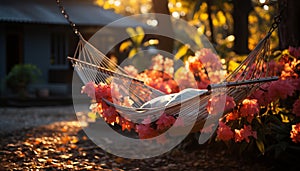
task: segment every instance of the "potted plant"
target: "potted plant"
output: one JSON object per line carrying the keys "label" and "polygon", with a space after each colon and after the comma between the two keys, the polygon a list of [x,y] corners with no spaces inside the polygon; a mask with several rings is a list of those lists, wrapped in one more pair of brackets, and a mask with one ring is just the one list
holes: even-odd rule
{"label": "potted plant", "polygon": [[35,82],[41,74],[41,73],[40,69],[36,66],[32,64],[16,64],[9,73],[6,78],[6,82],[9,88],[15,92],[22,97],[26,97],[28,95],[27,90],[28,85],[31,83]]}

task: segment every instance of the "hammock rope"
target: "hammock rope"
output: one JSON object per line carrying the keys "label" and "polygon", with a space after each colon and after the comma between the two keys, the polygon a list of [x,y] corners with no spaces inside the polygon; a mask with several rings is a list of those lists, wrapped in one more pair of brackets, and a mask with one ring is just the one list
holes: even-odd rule
{"label": "hammock rope", "polygon": [[[218,95],[226,95],[231,96],[235,101],[237,105],[240,102],[252,93],[265,82],[273,81],[279,78],[268,74],[269,70],[268,63],[268,58],[270,50],[270,37],[273,31],[277,28],[281,18],[281,13],[275,17],[275,20],[266,36],[259,42],[255,48],[237,68],[221,82],[217,84],[210,84],[204,92],[200,93],[196,92],[194,96],[189,96],[179,101],[175,101],[165,106],[159,106],[148,108],[143,108],[142,105],[153,99],[166,96],[166,94],[147,85],[142,81],[128,75],[124,69],[113,62],[106,56],[83,38],[77,27],[70,19],[60,0],[57,0],[58,7],[60,8],[61,12],[67,20],[75,33],[79,38],[79,42],[73,58],[72,56],[67,58],[72,62],[74,69],[84,84],[92,81],[98,84],[102,82],[109,84],[117,84],[121,94],[129,96],[134,102],[132,107],[121,106],[113,103],[105,99],[103,99],[109,106],[113,106],[123,116],[130,119],[132,121],[137,121],[145,118],[148,116],[160,116],[162,111],[168,115],[178,116],[179,112],[183,113],[187,116],[185,122],[188,123],[197,120],[195,127],[203,125],[203,121],[212,116],[208,114],[206,106],[211,98]],[[173,94],[170,98],[177,98],[177,94]],[[224,111],[225,113],[229,111]]]}

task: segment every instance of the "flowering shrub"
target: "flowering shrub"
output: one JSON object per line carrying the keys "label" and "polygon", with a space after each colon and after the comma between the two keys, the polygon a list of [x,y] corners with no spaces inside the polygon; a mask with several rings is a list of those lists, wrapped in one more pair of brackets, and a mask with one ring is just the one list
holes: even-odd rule
{"label": "flowering shrub", "polygon": [[235,107],[235,110],[225,115],[220,121],[219,127],[217,131],[217,139],[226,142],[226,144],[237,145],[241,147],[246,144],[254,144],[251,142],[256,142],[256,144],[261,153],[265,153],[265,150],[274,150],[278,155],[287,148],[292,148],[300,142],[300,125],[299,121],[300,111],[300,101],[299,97],[300,83],[299,73],[300,59],[300,49],[290,47],[289,50],[285,50],[275,59],[269,62],[271,74],[280,76],[280,79],[276,81],[264,84],[255,92],[251,96]]}
{"label": "flowering shrub", "polygon": [[[219,121],[219,126],[216,132],[216,140],[225,142],[230,146],[239,146],[242,150],[245,146],[252,147],[255,143],[258,150],[264,154],[266,150],[283,151],[287,148],[292,148],[300,142],[300,101],[299,97],[300,87],[300,80],[299,76],[300,72],[300,48],[290,48],[286,50],[269,62],[269,70],[272,76],[280,76],[279,80],[264,84],[248,98],[243,100],[240,104],[236,104],[233,98],[228,96],[212,98],[208,102],[207,110],[210,114],[214,114],[224,110],[230,112],[224,115]],[[190,56],[185,63],[185,69],[180,68],[175,71],[173,61],[160,55],[158,55],[152,58],[152,63],[149,69],[139,73],[137,69],[133,66],[128,66],[124,67],[125,71],[130,75],[141,80],[146,84],[151,86],[167,94],[178,92],[185,88],[192,87],[202,89],[207,87],[208,84],[220,82],[224,78],[224,73],[216,55],[206,48],[195,53],[195,56]],[[151,122],[151,118],[147,118],[139,124],[131,121],[127,118],[121,117],[115,109],[103,102],[102,98],[121,105],[130,107],[134,102],[127,96],[121,95],[118,90],[118,85],[113,84],[109,85],[101,83],[97,85],[91,82],[85,85],[82,89],[82,93],[86,93],[91,98],[97,102],[90,107],[93,112],[98,114],[108,123],[121,125],[122,130],[135,131],[141,139],[146,139],[158,136],[172,126],[176,121],[180,124],[174,125],[179,127],[185,124],[181,119],[164,113],[160,118],[155,121]],[[218,109],[220,98],[226,98],[225,109]],[[157,141],[162,144],[166,141],[166,137],[160,137]],[[210,126],[201,132],[205,133],[213,131]]]}

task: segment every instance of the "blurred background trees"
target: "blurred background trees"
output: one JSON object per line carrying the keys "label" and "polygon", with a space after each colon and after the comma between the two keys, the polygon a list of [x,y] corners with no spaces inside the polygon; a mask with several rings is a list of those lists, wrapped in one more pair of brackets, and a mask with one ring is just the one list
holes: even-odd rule
{"label": "blurred background trees", "polygon": [[[299,1],[295,0],[217,0],[131,0],[95,0],[96,3],[106,9],[110,9],[116,12],[124,15],[141,14],[149,13],[153,12],[166,14],[170,14],[171,17],[184,19],[197,28],[199,34],[205,34],[215,46],[220,56],[224,58],[237,55],[244,55],[250,52],[255,46],[267,33],[272,24],[274,16],[278,14],[281,8],[289,1],[289,4],[283,17],[283,21],[281,25],[280,37],[282,41],[280,48],[286,48],[288,45],[299,46],[299,32],[295,30],[300,30],[299,24],[295,25],[298,21],[296,16],[300,16],[297,6],[299,7]],[[271,48],[274,49],[279,49],[279,39],[278,33],[276,30],[272,35]],[[173,46],[171,40],[164,40],[170,43],[160,43],[168,47],[160,47],[168,52],[172,51]],[[287,25],[294,25],[291,27]]]}

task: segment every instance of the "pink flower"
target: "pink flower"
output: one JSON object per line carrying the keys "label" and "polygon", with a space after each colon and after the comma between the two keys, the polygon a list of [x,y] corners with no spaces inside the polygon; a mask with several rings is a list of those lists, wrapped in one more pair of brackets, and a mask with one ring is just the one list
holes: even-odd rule
{"label": "pink flower", "polygon": [[193,73],[197,73],[202,70],[203,66],[202,62],[198,59],[196,58],[198,57],[194,57],[190,56],[187,61],[186,63],[186,67]]}
{"label": "pink flower", "polygon": [[293,105],[293,111],[292,111],[296,116],[300,116],[300,99],[299,99],[295,101]]}
{"label": "pink flower", "polygon": [[139,124],[141,125],[136,125],[136,131],[141,139],[146,139],[150,138],[155,137],[158,135],[157,131],[155,130],[151,127],[150,128],[150,124],[143,125],[145,124]]}
{"label": "pink flower", "polygon": [[300,142],[300,123],[299,123],[295,125],[292,125],[292,130],[290,132],[290,138],[291,138],[293,142],[298,143]]}
{"label": "pink flower", "polygon": [[158,120],[156,123],[157,125],[157,129],[160,130],[166,130],[164,129],[171,127],[169,126],[173,125],[176,120],[173,116],[169,116],[164,113]]}
{"label": "pink flower", "polygon": [[225,96],[223,95],[219,96],[213,97],[210,99],[209,100],[207,106],[207,110],[209,114],[216,114],[223,113],[224,111],[225,103],[224,105],[225,101]]}
{"label": "pink flower", "polygon": [[107,84],[100,83],[95,89],[95,93],[96,101],[98,102],[102,101],[102,98],[104,98],[108,100],[112,101],[111,92],[111,90],[110,85],[105,85]]}
{"label": "pink flower", "polygon": [[258,103],[256,99],[245,99],[244,101],[243,99],[242,105],[240,109],[240,113],[242,117],[247,117],[247,120],[250,124],[251,123],[256,114],[259,112],[259,107]]}
{"label": "pink flower", "polygon": [[226,141],[231,140],[234,136],[234,134],[230,127],[228,126],[224,123],[220,121],[219,124],[219,126],[217,132],[217,137],[219,140]]}
{"label": "pink flower", "polygon": [[226,96],[225,109],[223,110],[228,111],[232,111],[236,105],[235,101],[234,101],[233,97],[229,96]]}
{"label": "pink flower", "polygon": [[113,81],[110,85],[111,89],[111,96],[113,100],[113,102],[119,105],[123,105],[122,104],[121,100],[123,97],[120,91],[119,86],[115,83]]}
{"label": "pink flower", "polygon": [[139,74],[137,78],[143,81],[148,85],[163,92],[168,94],[172,93],[179,92],[179,87],[176,82],[171,75],[168,74],[161,71],[153,70],[145,70],[143,73]]}
{"label": "pink flower", "polygon": [[122,127],[122,131],[126,130],[130,131],[135,128],[135,124],[132,122],[121,117],[120,119],[120,123],[119,123]]}
{"label": "pink flower", "polygon": [[152,69],[158,71],[163,71],[164,67],[164,58],[163,56],[159,54],[152,58],[152,66],[151,64],[150,69]]}
{"label": "pink flower", "polygon": [[164,65],[164,71],[166,74],[173,75],[174,73],[174,66],[173,68],[174,61],[168,58],[165,58]]}
{"label": "pink flower", "polygon": [[220,70],[222,68],[222,64],[221,64],[219,56],[218,56],[214,53],[213,53],[211,49],[204,48],[199,51],[196,52],[195,55],[196,58],[201,61],[202,64],[204,64],[204,66],[208,72],[215,72],[216,70]]}
{"label": "pink flower", "polygon": [[296,88],[293,85],[293,80],[289,79],[287,80],[278,80],[271,83],[268,90],[268,94],[269,98],[273,100],[274,101],[280,98],[281,99],[285,99],[289,96],[292,96],[294,93]]}
{"label": "pink flower", "polygon": [[243,128],[239,130],[235,129],[235,142],[242,142],[240,141],[245,140],[248,144],[250,141],[249,137],[251,136],[255,138],[256,140],[257,138],[257,132],[252,130],[252,129],[251,125],[244,125],[244,128]]}
{"label": "pink flower", "polygon": [[280,63],[273,61],[275,60],[271,60],[268,64],[269,70],[268,68],[269,74],[269,75],[274,76],[280,75],[280,74],[283,69],[283,65],[279,64]]}
{"label": "pink flower", "polygon": [[[266,106],[274,100],[275,99],[271,99],[268,94],[268,90],[270,86],[270,83],[265,83],[267,84],[263,84],[258,90],[253,93],[252,92],[251,98],[256,99],[258,100],[258,104],[261,106]],[[277,100],[276,98],[275,100]]]}
{"label": "pink flower", "polygon": [[118,113],[117,115],[116,111],[114,107],[107,107],[104,111],[103,109],[102,115],[106,122],[112,124],[110,123],[115,123],[117,121]]}
{"label": "pink flower", "polygon": [[174,77],[175,80],[178,84],[180,88],[180,89],[191,88],[197,88],[196,82],[194,77],[192,73],[188,70],[185,69],[185,68],[181,68],[177,70],[175,76],[174,75],[175,79]]}
{"label": "pink flower", "polygon": [[109,107],[104,110],[103,111],[102,115],[106,122],[111,124],[116,122],[117,120],[118,115],[115,108],[110,106],[111,107]]}
{"label": "pink flower", "polygon": [[231,121],[237,120],[239,118],[239,114],[236,110],[232,112],[227,114],[226,117],[226,122]]}
{"label": "pink flower", "polygon": [[130,65],[129,66],[125,66],[124,69],[129,76],[136,77],[138,75],[138,71],[134,66]]}
{"label": "pink flower", "polygon": [[224,78],[222,78],[224,75],[222,71],[222,65],[220,61],[220,58],[209,49],[204,48],[199,51],[195,52],[195,56],[190,56],[187,61],[186,64],[186,68],[188,68],[194,75],[196,82],[197,80],[197,85],[199,89],[205,89],[211,83],[215,83],[219,82]]}
{"label": "pink flower", "polygon": [[212,97],[208,102],[207,106],[207,110],[209,114],[217,114],[226,112],[230,111],[235,107],[235,103],[233,98],[227,95],[225,99],[225,95],[219,95],[221,96]]}
{"label": "pink flower", "polygon": [[295,59],[294,61],[293,61],[290,63],[285,63],[284,66],[283,71],[282,69],[281,75],[280,75],[282,79],[286,79],[293,78],[298,76],[297,73],[295,73],[294,69],[297,63]]}
{"label": "pink flower", "polygon": [[88,97],[93,98],[91,99],[95,99],[95,87],[97,87],[97,85],[93,82],[89,82],[84,86],[82,88],[81,93],[84,93],[88,95]]}
{"label": "pink flower", "polygon": [[104,110],[102,106],[102,103],[95,103],[91,104],[89,108],[90,108],[92,112],[97,113],[99,113],[102,117],[103,110]]}

